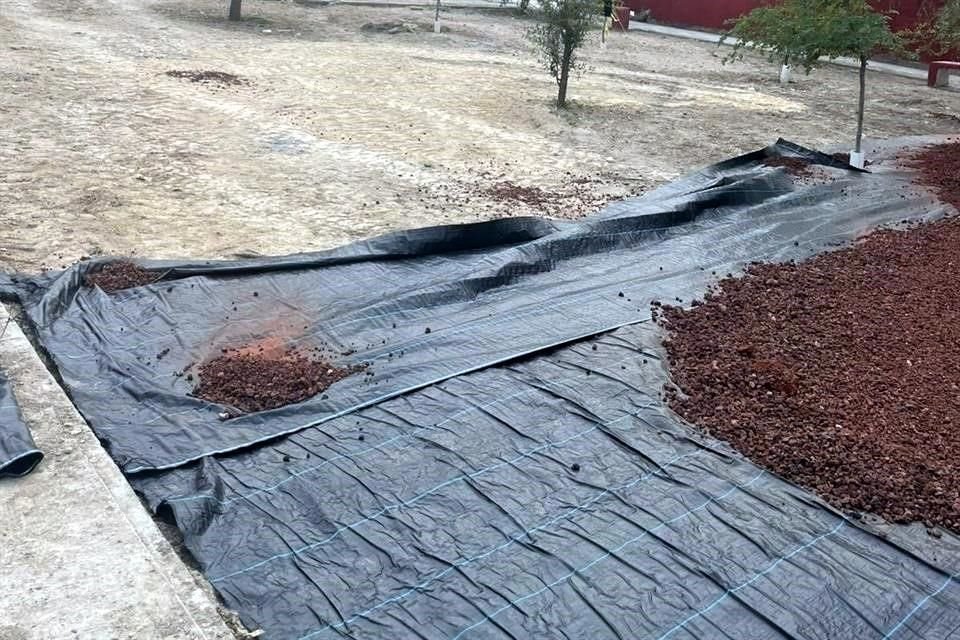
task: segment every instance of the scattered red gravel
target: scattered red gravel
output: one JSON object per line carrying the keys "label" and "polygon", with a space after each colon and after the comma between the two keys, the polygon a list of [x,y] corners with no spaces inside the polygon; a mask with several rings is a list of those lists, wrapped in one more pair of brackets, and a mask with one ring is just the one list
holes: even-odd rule
{"label": "scattered red gravel", "polygon": [[486,194],[497,201],[519,201],[530,205],[537,206],[554,203],[562,197],[558,194],[552,193],[535,186],[526,187],[518,185],[508,181],[504,181],[495,184],[486,190]]}
{"label": "scattered red gravel", "polygon": [[148,285],[158,281],[160,277],[157,273],[148,271],[128,261],[121,261],[108,264],[97,272],[85,276],[84,284],[89,287],[98,287],[108,293],[130,288]]}
{"label": "scattered red gravel", "polygon": [[[726,277],[692,309],[653,306],[669,333],[665,344],[676,388],[666,390],[670,407],[699,428],[730,443],[759,464],[816,492],[840,509],[871,512],[895,522],[921,521],[960,532],[960,267],[960,218],[950,218],[902,231],[880,230],[853,247],[823,254],[799,264],[754,264],[742,278]],[[960,204],[960,145],[942,145],[913,158],[923,173],[920,181],[936,190],[944,200]]]}
{"label": "scattered red gravel", "polygon": [[247,349],[225,350],[224,354],[206,362],[199,367],[198,382],[193,391],[194,396],[216,403],[228,405],[244,412],[253,412],[276,408],[306,400],[324,391],[336,382],[362,370],[362,367],[341,368],[321,359],[311,357],[293,350],[287,350],[279,353],[261,348],[258,352]]}

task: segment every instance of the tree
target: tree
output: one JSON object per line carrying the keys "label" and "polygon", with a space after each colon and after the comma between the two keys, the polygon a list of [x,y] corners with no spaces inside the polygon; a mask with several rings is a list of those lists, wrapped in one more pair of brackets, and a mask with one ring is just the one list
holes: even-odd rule
{"label": "tree", "polygon": [[741,60],[743,49],[751,49],[767,53],[772,59],[787,60],[809,72],[824,60],[833,60],[840,57],[852,57],[859,62],[859,94],[855,151],[858,158],[861,153],[866,89],[866,73],[869,59],[879,52],[904,53],[902,38],[889,29],[890,15],[875,12],[867,0],[785,0],[781,4],[756,9],[739,20],[727,35],[737,39],[734,49],[726,60]]}
{"label": "tree", "polygon": [[[815,1],[809,0],[787,0],[779,4],[759,7],[735,21],[731,30],[721,37],[721,45],[729,38],[736,39],[731,53],[723,59],[724,63],[742,60],[744,49],[753,49],[763,51],[772,62],[787,64],[819,59],[819,52],[814,51],[808,54],[801,50],[803,29],[810,28],[808,24],[816,14]],[[804,68],[808,74],[812,65]]]}
{"label": "tree", "polygon": [[241,20],[241,6],[242,0],[230,0],[229,11],[229,20],[233,21],[237,21]]}
{"label": "tree", "polygon": [[917,26],[904,35],[911,47],[923,53],[936,57],[943,56],[955,51],[960,51],[960,0],[947,0],[937,13],[928,12],[920,21]]}
{"label": "tree", "polygon": [[960,0],[947,0],[940,12],[935,24],[936,34],[936,39],[945,50],[960,50]]}
{"label": "tree", "polygon": [[580,69],[576,52],[584,44],[588,31],[602,20],[601,4],[594,0],[540,0],[540,23],[527,31],[527,37],[537,48],[543,63],[558,84],[557,107],[561,108],[565,107],[570,70]]}

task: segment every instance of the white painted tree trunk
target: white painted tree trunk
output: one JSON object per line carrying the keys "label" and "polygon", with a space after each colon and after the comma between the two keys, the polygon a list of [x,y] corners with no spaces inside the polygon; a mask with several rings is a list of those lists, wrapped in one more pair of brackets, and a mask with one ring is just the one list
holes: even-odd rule
{"label": "white painted tree trunk", "polygon": [[791,80],[792,74],[792,70],[790,66],[786,64],[781,65],[779,80],[781,85],[787,85]]}
{"label": "white painted tree trunk", "polygon": [[850,156],[850,165],[856,168],[860,169],[864,169],[865,165],[865,155],[863,152],[851,151]]}

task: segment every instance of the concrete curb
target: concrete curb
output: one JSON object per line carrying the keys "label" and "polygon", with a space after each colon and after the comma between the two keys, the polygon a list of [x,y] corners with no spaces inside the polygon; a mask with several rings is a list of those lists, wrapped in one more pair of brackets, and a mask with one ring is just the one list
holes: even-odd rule
{"label": "concrete curb", "polygon": [[72,638],[230,640],[234,638],[217,611],[217,604],[198,584],[148,514],[117,467],[47,369],[19,327],[0,304],[0,327],[7,326],[0,339],[0,365],[7,373],[25,419],[45,459],[29,477],[0,481],[0,598],[0,639],[13,640]]}

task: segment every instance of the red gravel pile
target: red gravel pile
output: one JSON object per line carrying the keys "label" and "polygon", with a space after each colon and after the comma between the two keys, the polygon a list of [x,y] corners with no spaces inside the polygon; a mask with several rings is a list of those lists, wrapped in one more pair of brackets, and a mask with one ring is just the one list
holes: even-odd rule
{"label": "red gravel pile", "polygon": [[[658,315],[669,331],[666,345],[674,381],[682,391],[667,390],[669,404],[682,416],[712,435],[727,441],[761,465],[815,491],[841,509],[873,512],[895,522],[924,521],[960,531],[960,219],[948,219],[902,231],[880,230],[853,247],[818,256],[800,264],[754,265],[743,278],[726,278],[698,305],[688,310],[664,306]],[[955,183],[955,173],[939,182],[940,189]]]}
{"label": "red gravel pile", "polygon": [[247,350],[227,350],[224,354],[199,366],[199,380],[193,391],[194,396],[216,403],[229,405],[245,412],[253,412],[276,408],[306,400],[324,391],[336,382],[363,369],[359,367],[341,368],[323,360],[310,357],[294,351],[285,351],[281,353],[263,352],[251,352]]}
{"label": "red gravel pile", "polygon": [[916,181],[921,184],[930,187],[942,201],[947,202],[960,210],[960,141],[933,146],[905,160],[907,165],[919,170],[919,176]]}
{"label": "red gravel pile", "polygon": [[123,261],[109,264],[96,272],[85,276],[84,284],[89,287],[98,287],[108,293],[130,288],[148,285],[159,280],[159,274],[148,271],[130,262]]}

